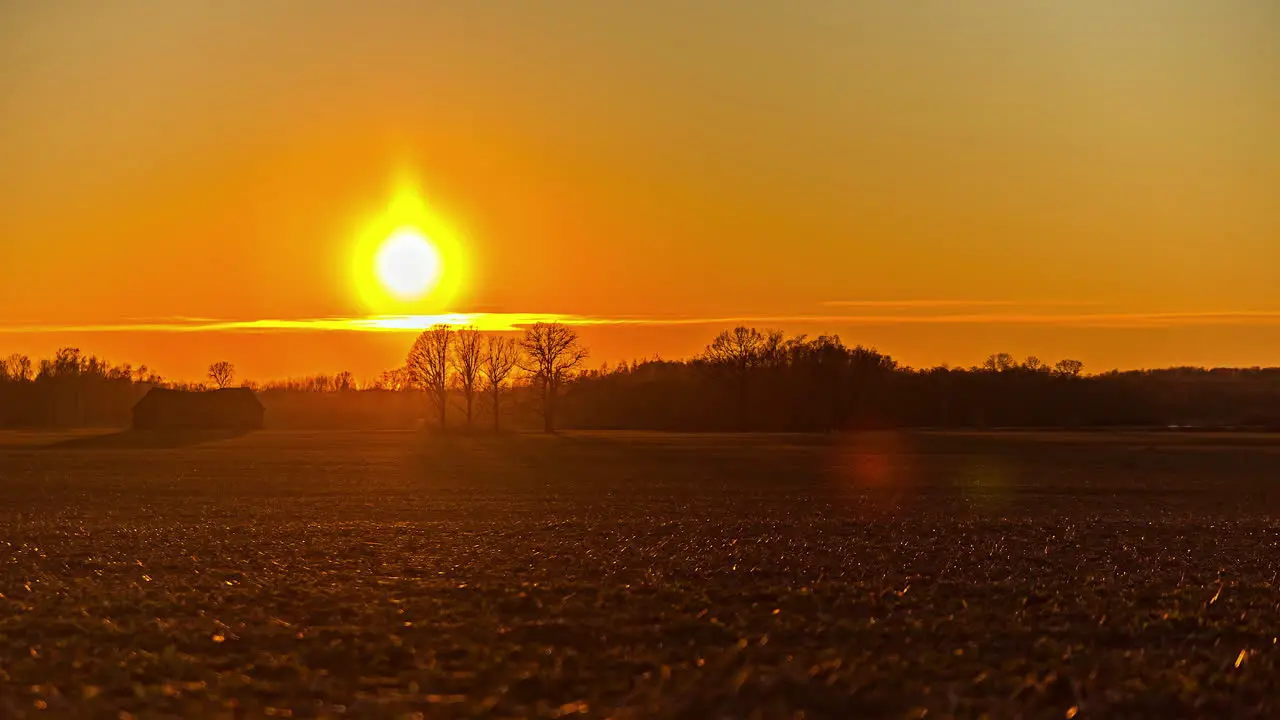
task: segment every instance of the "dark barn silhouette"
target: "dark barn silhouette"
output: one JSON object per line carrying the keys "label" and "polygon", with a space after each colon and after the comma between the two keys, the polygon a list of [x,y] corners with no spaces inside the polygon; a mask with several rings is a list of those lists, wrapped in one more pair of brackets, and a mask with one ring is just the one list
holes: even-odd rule
{"label": "dark barn silhouette", "polygon": [[240,431],[261,430],[264,425],[265,409],[253,391],[247,388],[222,389],[210,391],[182,391],[154,387],[132,409],[132,425],[134,430],[221,430]]}

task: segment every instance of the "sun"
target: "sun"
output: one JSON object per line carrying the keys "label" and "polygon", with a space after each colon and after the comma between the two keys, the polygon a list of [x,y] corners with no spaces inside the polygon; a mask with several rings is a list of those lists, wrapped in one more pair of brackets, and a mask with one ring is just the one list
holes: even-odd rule
{"label": "sun", "polygon": [[348,267],[353,288],[365,311],[375,315],[413,315],[448,311],[466,287],[469,266],[465,243],[438,210],[429,206],[411,184],[406,183],[396,191],[390,201],[379,211],[363,215],[358,221]]}
{"label": "sun", "polygon": [[387,291],[400,300],[417,300],[429,294],[439,284],[443,269],[443,262],[438,248],[416,228],[401,228],[392,233],[379,247],[374,260],[377,277]]}

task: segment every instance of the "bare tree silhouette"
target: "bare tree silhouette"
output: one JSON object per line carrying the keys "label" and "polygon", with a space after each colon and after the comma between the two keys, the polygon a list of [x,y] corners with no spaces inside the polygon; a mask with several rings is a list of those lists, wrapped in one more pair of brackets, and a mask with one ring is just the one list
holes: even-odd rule
{"label": "bare tree silhouette", "polygon": [[464,394],[466,409],[466,422],[469,429],[472,425],[474,396],[476,391],[483,358],[483,335],[473,326],[458,330],[453,355],[453,366],[460,386]]}
{"label": "bare tree silhouette", "polygon": [[409,389],[410,385],[408,378],[408,373],[407,368],[403,367],[382,372],[371,384],[371,389],[383,391],[400,391]]}
{"label": "bare tree silhouette", "polygon": [[527,329],[519,345],[524,352],[524,369],[533,375],[542,392],[544,431],[550,433],[554,432],[556,397],[562,384],[573,376],[575,370],[579,368],[588,356],[588,350],[580,344],[576,331],[562,324],[539,322]]}
{"label": "bare tree silhouette", "polygon": [[134,372],[134,381],[138,383],[143,383],[153,385],[160,385],[164,383],[164,378],[144,364],[138,367]]}
{"label": "bare tree silhouette", "polygon": [[88,369],[86,359],[78,348],[64,347],[56,350],[54,358],[41,360],[37,377],[52,378],[76,377]]}
{"label": "bare tree silhouette", "polygon": [[752,369],[760,365],[767,345],[766,337],[757,329],[741,326],[721,332],[704,351],[703,358],[707,363],[727,370],[733,375],[736,385],[738,423],[740,429],[745,429],[747,421],[748,387],[749,374]]}
{"label": "bare tree silhouette", "polygon": [[502,390],[509,377],[515,369],[519,360],[519,346],[515,338],[491,335],[486,338],[486,344],[480,369],[486,381],[486,388],[492,397],[494,431],[500,430],[500,401]]}
{"label": "bare tree silhouette", "polygon": [[1055,364],[1053,370],[1055,374],[1065,377],[1078,377],[1083,373],[1084,367],[1084,363],[1078,360],[1070,359],[1063,359]]}
{"label": "bare tree silhouette", "polygon": [[982,369],[991,372],[1004,372],[1017,368],[1017,362],[1013,356],[1009,353],[1001,352],[990,356],[982,363]]}
{"label": "bare tree silhouette", "polygon": [[29,357],[15,352],[5,360],[0,362],[0,377],[5,377],[16,382],[30,382],[34,377],[33,365]]}
{"label": "bare tree silhouette", "polygon": [[440,428],[444,429],[447,424],[448,390],[451,350],[455,333],[451,326],[438,324],[420,334],[411,349],[407,359],[407,372],[410,386],[426,391],[435,404],[438,411]]}
{"label": "bare tree silhouette", "polygon": [[789,348],[784,332],[780,330],[765,330],[763,334],[763,340],[760,350],[760,364],[765,367],[778,368],[786,362]]}
{"label": "bare tree silhouette", "polygon": [[224,389],[230,387],[235,375],[235,366],[231,363],[227,361],[219,361],[210,365],[208,369],[208,378],[220,389]]}

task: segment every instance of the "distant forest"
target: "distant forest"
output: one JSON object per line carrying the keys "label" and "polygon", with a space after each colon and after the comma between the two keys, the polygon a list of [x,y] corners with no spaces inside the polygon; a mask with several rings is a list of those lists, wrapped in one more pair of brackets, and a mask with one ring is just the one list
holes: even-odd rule
{"label": "distant forest", "polygon": [[133,404],[153,386],[193,390],[234,385],[255,388],[267,409],[268,428],[405,428],[446,425],[514,429],[593,429],[814,432],[891,428],[1058,428],[1171,427],[1280,429],[1280,368],[1178,368],[1089,374],[1077,360],[1047,362],[997,352],[975,367],[908,368],[873,348],[845,345],[838,336],[787,336],[782,332],[741,327],[719,333],[698,356],[685,360],[652,359],[587,368],[588,353],[570,326],[542,323],[527,328],[522,337],[440,326],[424,331],[409,348],[405,365],[362,382],[348,372],[261,384],[235,381],[235,367],[227,362],[212,363],[206,385],[171,383],[147,367],[118,366],[69,347],[37,362],[17,354],[0,361],[0,428],[127,427]]}

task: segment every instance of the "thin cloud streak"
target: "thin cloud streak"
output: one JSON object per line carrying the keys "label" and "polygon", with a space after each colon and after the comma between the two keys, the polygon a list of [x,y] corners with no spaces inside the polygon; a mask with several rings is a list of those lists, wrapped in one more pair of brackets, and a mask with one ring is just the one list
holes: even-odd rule
{"label": "thin cloud streak", "polygon": [[896,309],[919,308],[968,308],[991,307],[1097,307],[1103,303],[1088,301],[1051,300],[1035,300],[1031,301],[1007,300],[922,299],[887,300],[879,299],[868,300],[832,300],[823,302],[823,306],[836,307],[885,308]]}
{"label": "thin cloud streak", "polygon": [[908,314],[817,314],[696,317],[624,316],[609,317],[543,313],[451,313],[427,315],[402,315],[347,318],[339,317],[290,319],[226,320],[195,318],[177,318],[101,324],[33,324],[0,327],[0,334],[131,333],[178,333],[211,332],[239,333],[318,332],[417,332],[436,324],[471,325],[490,332],[517,331],[539,321],[562,323],[577,326],[619,326],[652,327],[754,325],[884,326],[907,325],[1006,325],[1130,329],[1199,326],[1280,326],[1280,311],[1218,311],[1202,312],[1066,313],[963,313],[916,315]]}

